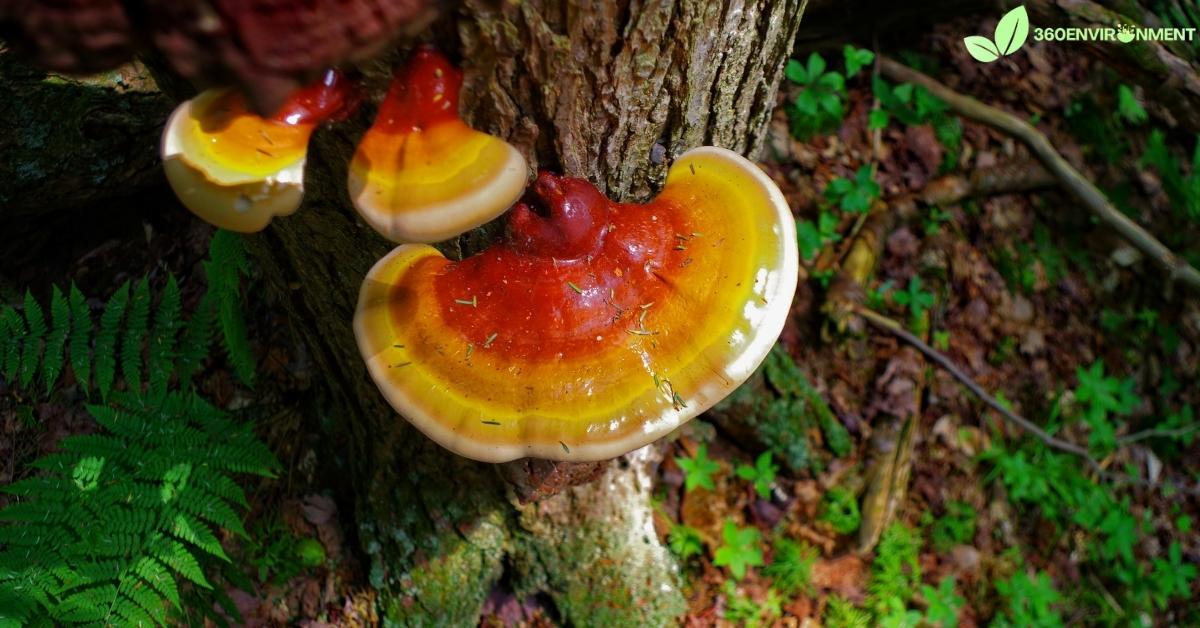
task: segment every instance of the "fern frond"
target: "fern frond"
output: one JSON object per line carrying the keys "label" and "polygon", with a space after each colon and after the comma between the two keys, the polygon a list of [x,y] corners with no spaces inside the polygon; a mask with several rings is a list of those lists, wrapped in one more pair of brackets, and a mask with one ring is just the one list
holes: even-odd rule
{"label": "fern frond", "polygon": [[15,381],[19,373],[21,361],[21,351],[27,331],[23,317],[13,308],[6,306],[0,309],[0,367],[6,380]]}
{"label": "fern frond", "polygon": [[160,396],[165,393],[167,384],[173,369],[176,336],[181,325],[181,306],[179,289],[174,275],[170,275],[154,317],[154,327],[148,350],[147,366],[150,392],[152,396]]}
{"label": "fern frond", "polygon": [[19,381],[21,387],[26,388],[32,381],[36,374],[42,351],[43,338],[46,334],[47,328],[42,308],[27,290],[24,301],[27,332],[24,338]]}
{"label": "fern frond", "polygon": [[69,302],[72,321],[72,327],[69,345],[71,367],[80,386],[87,392],[91,373],[91,366],[90,347],[93,324],[89,307],[85,298],[73,282],[70,287]]}
{"label": "fern frond", "polygon": [[204,263],[209,295],[213,296],[223,340],[232,366],[239,379],[248,386],[252,386],[254,381],[254,358],[249,345],[245,323],[241,311],[239,292],[240,277],[248,272],[249,267],[241,236],[224,230],[217,230],[210,243],[210,259]]}
{"label": "fern frond", "polygon": [[96,337],[95,360],[96,384],[103,398],[107,398],[115,379],[116,366],[117,341],[121,323],[129,301],[130,285],[128,281],[120,286],[107,303],[101,316],[99,330]]}
{"label": "fern frond", "polygon": [[180,386],[186,388],[191,386],[191,381],[211,347],[215,332],[216,312],[211,295],[207,292],[201,299],[185,328],[179,344],[176,370]]}
{"label": "fern frond", "polygon": [[58,286],[53,286],[52,291],[50,310],[51,314],[51,326],[47,337],[44,356],[42,360],[42,378],[48,394],[56,382],[63,366],[66,341],[70,326],[70,310],[66,298]]}
{"label": "fern frond", "polygon": [[[59,451],[34,463],[43,472],[2,488],[18,500],[0,512],[0,544],[0,598],[18,621],[43,615],[56,624],[79,623],[164,625],[168,605],[180,605],[179,581],[187,580],[205,589],[212,588],[203,566],[216,560],[229,561],[218,536],[219,528],[245,535],[244,525],[234,505],[245,505],[245,495],[230,476],[232,468],[278,469],[278,463],[251,430],[193,394],[167,393],[155,398],[130,391],[114,394],[110,405],[88,405],[103,432],[64,438]],[[231,462],[220,460],[225,454],[236,458]]]}
{"label": "fern frond", "polygon": [[148,278],[143,277],[134,290],[132,294],[122,340],[121,353],[122,374],[131,391],[140,392],[142,381],[141,373],[142,361],[142,348],[146,338],[149,323],[150,295]]}

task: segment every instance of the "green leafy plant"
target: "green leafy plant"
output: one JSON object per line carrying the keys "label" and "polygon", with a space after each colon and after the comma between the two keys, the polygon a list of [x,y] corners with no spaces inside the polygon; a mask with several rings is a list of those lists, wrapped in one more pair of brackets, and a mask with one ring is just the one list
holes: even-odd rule
{"label": "green leafy plant", "polygon": [[841,236],[837,229],[839,222],[837,216],[827,211],[821,211],[816,223],[808,220],[802,220],[797,223],[797,234],[800,252],[804,260],[811,260],[827,244],[835,243],[841,240]]}
{"label": "green leafy plant", "polygon": [[219,230],[210,243],[209,259],[203,263],[209,286],[189,321],[183,319],[178,283],[170,276],[154,307],[148,279],[144,278],[134,284],[125,281],[109,299],[96,323],[83,295],[73,284],[65,296],[57,286],[52,289],[49,322],[40,304],[26,292],[22,313],[9,306],[0,307],[0,377],[26,390],[38,381],[48,393],[58,382],[68,363],[82,389],[106,399],[114,388],[119,373],[130,390],[141,391],[145,383],[149,394],[162,396],[173,374],[186,389],[210,350],[218,326],[234,370],[247,385],[253,382],[254,359],[250,350],[241,313],[239,283],[247,268],[240,236]]}
{"label": "green leafy plant", "polygon": [[996,590],[1005,601],[1006,605],[996,617],[992,625],[1005,628],[1010,627],[1038,626],[1050,627],[1063,626],[1062,620],[1055,607],[1062,599],[1046,572],[1038,572],[1032,579],[1023,571],[1019,571],[1008,579],[997,581]]}
{"label": "green leafy plant", "polygon": [[[233,476],[245,473],[272,477],[279,465],[250,429],[196,396],[191,379],[212,347],[217,328],[222,328],[233,364],[242,361],[252,374],[253,360],[244,341],[244,329],[224,325],[218,310],[226,308],[225,321],[241,321],[237,282],[244,271],[240,237],[218,231],[205,266],[210,286],[190,320],[184,320],[177,281],[169,276],[155,303],[147,278],[121,286],[106,303],[97,323],[78,288],[51,290],[49,322],[39,304],[27,293],[21,311],[0,307],[0,370],[7,381],[27,390],[36,382],[52,392],[68,364],[81,390],[104,402],[86,406],[101,431],[64,438],[58,451],[31,464],[41,472],[2,489],[18,498],[0,513],[0,533],[0,623],[123,625],[165,625],[169,610],[195,594],[182,583],[209,593],[202,606],[211,610],[214,598],[236,617],[236,607],[207,581],[206,568],[229,563],[218,537],[219,529],[246,536],[239,512],[248,505]],[[117,388],[118,370],[126,389]]]}
{"label": "green leafy plant", "polygon": [[827,523],[837,533],[843,535],[852,533],[858,529],[861,522],[861,516],[855,495],[847,489],[840,487],[832,487],[822,498],[818,519]]}
{"label": "green leafy plant", "polygon": [[887,295],[893,291],[893,280],[885,280],[877,286],[868,289],[866,296],[866,304],[870,309],[878,311],[885,309],[887,302]]}
{"label": "green leafy plant", "polygon": [[800,86],[801,90],[786,109],[790,120],[791,132],[794,137],[804,139],[836,129],[840,124],[844,115],[845,83],[846,77],[839,72],[826,70],[826,60],[814,51],[804,63],[790,59],[785,66],[785,76],[792,82]]}
{"label": "green leafy plant", "polygon": [[753,466],[743,464],[738,466],[735,471],[737,476],[752,483],[759,498],[766,499],[770,498],[772,484],[774,483],[778,466],[773,463],[771,452],[767,451],[760,455]]}
{"label": "green leafy plant", "polygon": [[907,608],[903,602],[896,598],[887,598],[884,607],[877,610],[876,623],[880,628],[916,628],[921,623],[922,616],[920,612]]}
{"label": "green leafy plant", "polygon": [[870,628],[872,624],[872,618],[870,613],[856,607],[849,601],[839,595],[831,595],[828,600],[823,618],[826,628]]}
{"label": "green leafy plant", "polygon": [[1089,436],[1089,447],[1101,452],[1111,451],[1116,445],[1116,429],[1111,420],[1113,416],[1126,415],[1140,405],[1140,400],[1133,390],[1134,380],[1127,378],[1123,379],[1104,375],[1104,363],[1097,361],[1088,368],[1077,367],[1076,372],[1078,384],[1075,390],[1075,398],[1083,407],[1082,416],[1091,429]]}
{"label": "green leafy plant", "polygon": [[1029,30],[1029,22],[1028,15],[1024,7],[1020,5],[1006,13],[998,22],[992,39],[976,35],[965,37],[963,41],[967,51],[975,60],[985,63],[993,62],[1004,56],[1012,55],[1023,46],[1028,36]]}
{"label": "green leafy plant", "polygon": [[763,558],[759,544],[761,540],[761,533],[755,527],[738,528],[732,520],[727,520],[722,531],[723,544],[714,554],[714,565],[728,567],[734,578],[740,580],[745,576],[746,569],[751,566],[762,566]]}
{"label": "green leafy plant", "polygon": [[224,529],[241,536],[246,536],[238,510],[247,507],[243,493],[232,477],[243,472],[271,478],[279,467],[270,451],[251,434],[250,425],[239,423],[193,394],[172,392],[159,397],[114,392],[111,405],[89,405],[88,410],[105,432],[66,437],[60,450],[33,463],[45,473],[19,481],[3,490],[22,499],[0,512],[0,519],[12,523],[0,530],[0,621],[145,625],[166,625],[168,603],[179,607],[181,579],[203,588],[211,587],[201,565],[210,558],[228,561],[215,530]]}
{"label": "green leafy plant", "polygon": [[976,530],[976,512],[969,504],[958,501],[951,501],[946,503],[946,509],[945,514],[934,521],[929,530],[931,542],[937,551],[945,551],[956,545],[969,543],[974,539]]}
{"label": "green leafy plant", "polygon": [[906,125],[913,126],[929,124],[936,138],[946,150],[940,170],[949,171],[957,163],[960,155],[963,131],[961,121],[949,111],[948,105],[923,87],[907,83],[893,86],[879,76],[873,76],[872,81],[873,92],[881,107],[872,111],[868,121],[868,129],[882,129],[887,127],[893,118]]}
{"label": "green leafy plant", "polygon": [[857,48],[847,43],[843,48],[843,56],[845,63],[846,77],[851,78],[857,75],[863,68],[872,63],[875,59],[875,54],[869,50]]}
{"label": "green leafy plant", "polygon": [[1155,129],[1149,136],[1146,147],[1140,161],[1140,165],[1150,167],[1157,171],[1162,181],[1163,189],[1174,206],[1184,216],[1194,221],[1200,219],[1200,137],[1198,137],[1190,166],[1190,173],[1185,174],[1178,160],[1166,146],[1165,136],[1161,130]]}
{"label": "green leafy plant", "polygon": [[716,489],[712,480],[712,475],[720,469],[720,465],[707,457],[707,444],[701,444],[692,458],[676,457],[675,461],[685,473],[685,491],[689,492],[698,487],[710,490]]}
{"label": "green leafy plant", "polygon": [[[306,566],[300,547],[301,539],[297,539],[278,517],[271,517],[260,521],[252,530],[245,543],[243,561],[254,569],[259,583],[283,584],[300,574]],[[323,563],[323,548],[321,549]]]}
{"label": "green leafy plant", "polygon": [[768,589],[764,599],[759,603],[748,597],[739,594],[733,581],[726,581],[724,585],[724,592],[727,600],[724,615],[725,619],[747,628],[754,628],[765,625],[770,625],[771,620],[782,615],[781,601],[777,593],[772,589]]}
{"label": "green leafy plant", "polygon": [[892,293],[892,298],[895,302],[908,310],[912,321],[923,321],[926,310],[935,304],[934,296],[923,289],[921,279],[917,276],[912,276],[905,290],[897,290]]}
{"label": "green leafy plant", "polygon": [[794,361],[781,346],[776,346],[767,356],[763,368],[766,379],[780,396],[772,402],[758,424],[763,439],[786,466],[793,470],[811,468],[820,461],[813,455],[809,443],[809,428],[815,424],[820,430],[828,449],[837,457],[846,456],[852,447],[851,436]]}
{"label": "green leafy plant", "polygon": [[781,536],[775,538],[772,545],[772,560],[763,570],[764,575],[771,577],[775,588],[789,596],[801,592],[812,593],[811,570],[818,557],[817,550],[806,543],[793,541]]}
{"label": "green leafy plant", "polygon": [[921,572],[918,556],[922,541],[918,531],[902,523],[893,523],[885,529],[878,544],[870,578],[868,582],[869,605],[879,617],[895,610],[896,605],[892,600],[898,601],[901,608],[905,607],[921,583]]}
{"label": "green leafy plant", "polygon": [[673,553],[684,563],[692,557],[702,555],[704,551],[703,540],[698,530],[683,524],[673,524],[668,534],[668,544]]}
{"label": "green leafy plant", "polygon": [[1117,95],[1117,114],[1126,122],[1133,125],[1139,125],[1145,123],[1148,119],[1147,113],[1139,101],[1131,88],[1128,85],[1122,84],[1118,86]]}
{"label": "green leafy plant", "polygon": [[1166,609],[1170,601],[1174,599],[1185,600],[1191,596],[1192,582],[1197,578],[1197,565],[1183,562],[1181,545],[1176,541],[1169,546],[1166,559],[1154,559],[1151,577],[1154,585],[1153,590],[1154,603],[1160,609]]}
{"label": "green leafy plant", "polygon": [[923,584],[921,588],[922,596],[927,602],[927,607],[923,620],[930,626],[945,628],[956,628],[958,624],[958,615],[965,602],[964,598],[955,594],[955,579],[951,576],[946,576],[941,579],[937,588]]}
{"label": "green leafy plant", "polygon": [[838,177],[829,182],[825,190],[825,197],[830,204],[835,205],[848,212],[860,214],[865,213],[870,209],[872,202],[880,196],[881,188],[875,181],[871,166],[863,165],[857,170],[853,179]]}

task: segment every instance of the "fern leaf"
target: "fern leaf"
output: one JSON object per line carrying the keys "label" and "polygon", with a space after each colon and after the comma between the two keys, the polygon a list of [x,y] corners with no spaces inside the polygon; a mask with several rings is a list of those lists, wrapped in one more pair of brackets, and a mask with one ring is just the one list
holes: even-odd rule
{"label": "fern leaf", "polygon": [[187,324],[180,341],[176,369],[180,385],[186,388],[191,386],[194,375],[198,371],[202,361],[207,356],[214,337],[214,325],[216,321],[216,310],[211,295],[207,292],[199,303],[196,310]]}
{"label": "fern leaf", "polygon": [[128,577],[123,580],[118,589],[118,595],[136,604],[145,614],[150,623],[145,625],[160,625],[166,623],[166,614],[167,608],[162,599],[155,589],[142,582],[137,578]]}
{"label": "fern leaf", "polygon": [[184,513],[179,513],[175,518],[170,530],[172,535],[196,546],[206,552],[226,561],[230,561],[219,541],[210,529],[201,521]]}
{"label": "fern leaf", "polygon": [[47,328],[42,308],[27,290],[24,301],[27,330],[22,353],[19,383],[22,388],[26,388],[32,381],[36,373],[41,357],[43,338],[46,334]]}
{"label": "fern leaf", "polygon": [[178,541],[160,535],[150,546],[151,554],[158,560],[192,582],[205,588],[212,588],[211,584],[206,579],[195,557]]}
{"label": "fern leaf", "polygon": [[146,583],[176,607],[180,606],[180,595],[175,581],[163,564],[148,556],[143,556],[134,567],[134,572]]}
{"label": "fern leaf", "polygon": [[144,277],[133,290],[125,326],[121,349],[121,358],[122,374],[130,390],[140,394],[142,381],[141,371],[142,363],[142,350],[147,334],[149,321],[150,295],[148,278]]}
{"label": "fern leaf", "polygon": [[152,396],[162,396],[165,392],[173,367],[176,336],[181,325],[181,306],[179,289],[174,275],[170,275],[154,317],[154,327],[148,351],[147,366],[150,392]]}
{"label": "fern leaf", "polygon": [[210,260],[204,263],[209,293],[213,298],[216,305],[218,320],[227,352],[235,374],[245,385],[254,386],[254,358],[249,345],[245,323],[241,310],[239,286],[239,278],[248,272],[248,265],[241,236],[220,229],[214,235],[210,243]]}
{"label": "fern leaf", "polygon": [[21,361],[21,350],[26,332],[25,320],[13,308],[6,306],[0,312],[0,367],[6,380],[13,382],[18,377]]}
{"label": "fern leaf", "polygon": [[64,352],[68,333],[70,329],[70,310],[66,298],[58,286],[53,286],[50,306],[51,320],[51,327],[47,337],[42,367],[42,378],[48,394],[56,383],[64,362]]}
{"label": "fern leaf", "polygon": [[129,301],[130,291],[129,282],[124,282],[108,301],[101,316],[99,329],[96,337],[95,356],[95,368],[96,384],[103,398],[107,398],[115,378],[117,341],[120,325]]}
{"label": "fern leaf", "polygon": [[76,379],[86,393],[88,388],[91,371],[90,346],[93,326],[90,310],[84,297],[76,285],[72,283],[70,289],[69,300],[72,322],[70,342],[70,363]]}

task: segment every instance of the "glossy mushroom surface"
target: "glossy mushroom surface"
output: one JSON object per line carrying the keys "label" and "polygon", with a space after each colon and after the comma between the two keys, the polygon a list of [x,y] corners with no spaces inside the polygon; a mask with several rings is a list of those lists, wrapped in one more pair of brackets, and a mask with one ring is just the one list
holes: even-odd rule
{"label": "glossy mushroom surface", "polygon": [[169,118],[163,134],[162,157],[168,181],[182,203],[200,218],[219,227],[240,232],[253,232],[263,229],[273,217],[291,214],[299,207],[303,196],[303,182],[308,143],[313,131],[320,123],[341,117],[357,103],[357,92],[343,75],[331,69],[318,83],[295,92],[278,112],[266,119],[252,112],[241,94],[230,89],[209,90],[180,105]]}
{"label": "glossy mushroom surface", "polygon": [[496,463],[524,457],[581,461],[613,458],[657,439],[724,398],[757,368],[781,332],[796,287],[798,264],[793,217],[779,189],[761,170],[734,152],[708,147],[687,152],[676,161],[659,196],[646,205],[609,202],[587,181],[541,173],[531,193],[534,208],[522,202],[511,213],[507,240],[457,263],[427,245],[401,245],[372,268],[361,290],[355,321],[356,338],[371,375],[391,405],[432,439],[460,455]]}
{"label": "glossy mushroom surface", "polygon": [[458,101],[462,72],[430,46],[419,47],[395,74],[374,122],[359,144],[349,170],[348,185],[351,200],[365,221],[383,236],[395,242],[434,242],[449,239],[497,217],[516,202],[525,188],[528,175],[524,156],[504,140],[470,128],[459,118]]}

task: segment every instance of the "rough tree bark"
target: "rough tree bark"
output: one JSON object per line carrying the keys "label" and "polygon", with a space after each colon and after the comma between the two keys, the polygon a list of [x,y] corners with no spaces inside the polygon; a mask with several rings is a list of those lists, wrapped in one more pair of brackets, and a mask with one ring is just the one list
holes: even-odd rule
{"label": "rough tree bark", "polygon": [[[351,123],[318,134],[310,154],[305,207],[251,239],[254,254],[271,289],[284,297],[297,330],[329,384],[324,415],[355,491],[358,532],[371,561],[371,580],[380,590],[383,615],[398,624],[474,624],[486,597],[498,582],[520,595],[546,594],[562,621],[579,625],[661,625],[684,609],[676,566],[656,537],[651,518],[649,466],[658,461],[653,445],[610,464],[599,480],[523,506],[494,467],[453,456],[425,438],[385,405],[367,376],[350,328],[359,284],[367,269],[390,248],[355,216],[345,192],[346,167],[371,111]],[[536,0],[517,3],[468,0],[434,29],[446,50],[460,52],[466,75],[462,109],[473,125],[508,138],[528,154],[532,163],[591,179],[611,195],[627,200],[650,197],[674,156],[696,145],[717,144],[751,155],[761,144],[805,0],[664,0],[582,3]],[[487,242],[486,228],[447,246],[451,255],[468,253]]]}

